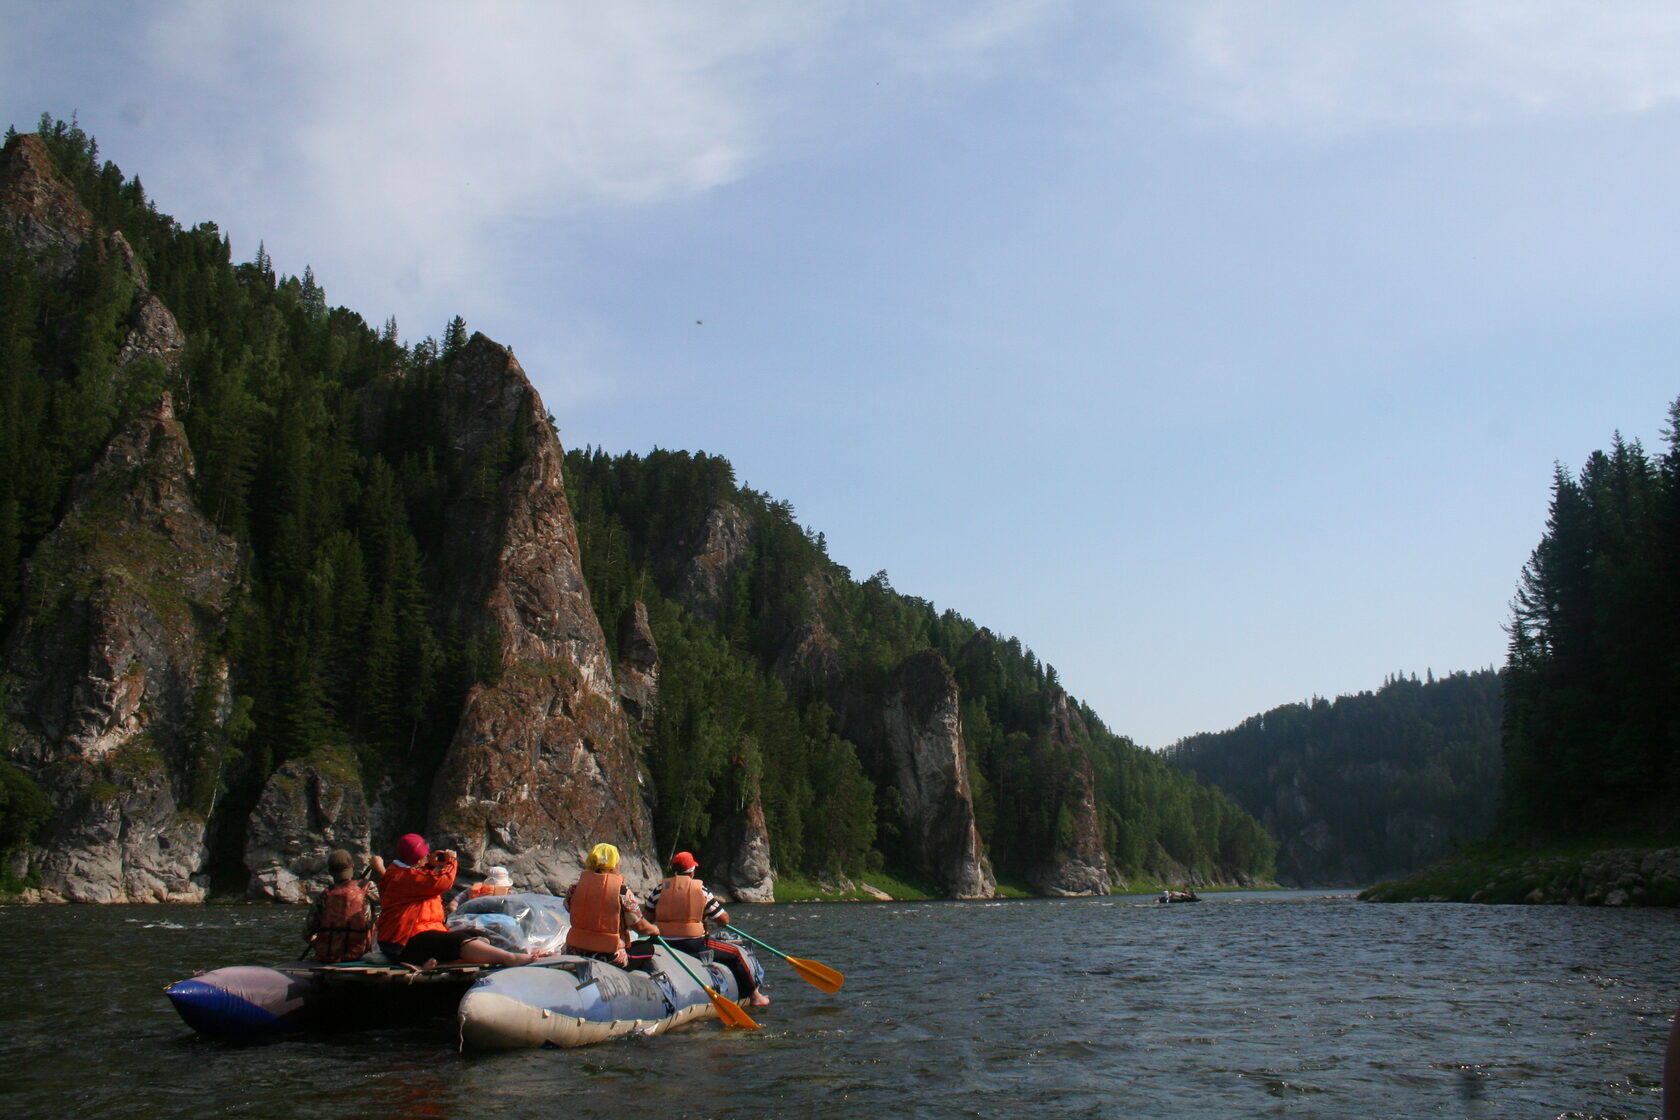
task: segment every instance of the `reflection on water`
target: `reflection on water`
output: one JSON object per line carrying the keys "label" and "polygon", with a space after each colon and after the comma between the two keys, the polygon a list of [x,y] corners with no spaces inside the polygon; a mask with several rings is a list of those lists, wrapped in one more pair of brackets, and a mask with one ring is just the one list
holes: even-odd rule
{"label": "reflection on water", "polygon": [[1167,1117],[1646,1117],[1658,1115],[1661,1052],[1680,987],[1669,966],[1680,913],[1599,909],[1365,904],[1313,891],[1213,895],[1200,905],[1159,906],[1150,897],[994,902],[739,907],[741,924],[780,948],[842,969],[846,988],[827,996],[769,960],[773,1006],[758,1014],[762,1033],[724,1031],[710,1021],[665,1037],[624,1039],[581,1050],[459,1055],[448,1023],[238,1047],[192,1036],[161,994],[167,983],[218,965],[290,959],[302,909],[270,907],[2,907],[14,954],[2,984],[6,1030],[0,1034],[0,1112],[9,1117],[365,1117],[843,1117],[1142,1116]]}

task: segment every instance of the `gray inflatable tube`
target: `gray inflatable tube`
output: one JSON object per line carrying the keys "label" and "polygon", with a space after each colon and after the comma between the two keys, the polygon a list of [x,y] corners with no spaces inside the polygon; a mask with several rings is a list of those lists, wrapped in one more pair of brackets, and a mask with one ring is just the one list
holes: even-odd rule
{"label": "gray inflatable tube", "polygon": [[739,993],[730,970],[660,946],[655,948],[651,973],[624,970],[605,962],[569,955],[554,957],[534,965],[500,969],[481,976],[463,996],[456,1012],[462,1049],[488,1050],[539,1047],[578,1047],[629,1034],[656,1034],[717,1014],[705,989],[688,976],[673,957],[681,955],[684,964],[719,994],[734,1001]]}

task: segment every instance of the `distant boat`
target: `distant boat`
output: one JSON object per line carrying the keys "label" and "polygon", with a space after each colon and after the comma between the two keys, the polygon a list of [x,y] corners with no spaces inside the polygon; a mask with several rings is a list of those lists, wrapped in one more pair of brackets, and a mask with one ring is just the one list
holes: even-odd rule
{"label": "distant boat", "polygon": [[1157,902],[1162,903],[1188,903],[1203,901],[1193,889],[1185,891],[1176,891],[1168,889],[1163,891]]}

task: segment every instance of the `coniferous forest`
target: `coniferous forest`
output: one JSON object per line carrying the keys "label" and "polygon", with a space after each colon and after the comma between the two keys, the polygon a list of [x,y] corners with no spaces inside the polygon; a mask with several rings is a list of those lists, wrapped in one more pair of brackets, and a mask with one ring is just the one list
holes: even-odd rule
{"label": "coniferous forest", "polygon": [[1168,749],[1171,760],[1226,792],[1280,839],[1279,879],[1291,885],[1351,885],[1411,871],[1447,854],[1454,846],[1483,837],[1493,825],[1500,804],[1502,691],[1499,673],[1483,670],[1438,678],[1394,675],[1379,690],[1276,707],[1227,731],[1190,736]]}
{"label": "coniferous forest", "polygon": [[[434,388],[468,338],[459,316],[435,338],[404,343],[394,319],[377,328],[329,300],[315,275],[278,276],[261,246],[251,261],[235,264],[229,240],[209,221],[187,230],[156,209],[137,178],[126,178],[75,123],[42,118],[39,135],[100,229],[122,233],[152,293],[172,311],[186,340],[179,361],[118,360],[136,287],[133,270],[90,238],[64,280],[0,237],[0,637],[16,626],[28,579],[47,587],[79,578],[40,546],[59,521],[71,488],[121,428],[168,390],[196,462],[196,503],[242,549],[237,600],[212,652],[227,665],[233,712],[214,714],[207,694],[191,746],[196,778],[187,810],[207,820],[221,889],[238,889],[244,823],[265,782],[285,761],[329,748],[352,761],[370,790],[438,766],[469,688],[497,670],[474,640],[434,607],[443,533],[438,497],[464,484]],[[661,663],[659,711],[642,743],[660,848],[704,835],[716,816],[738,811],[744,774],[759,787],[777,869],[810,877],[898,869],[900,807],[883,763],[851,735],[843,697],[782,671],[790,641],[816,631],[828,636],[848,687],[866,690],[916,652],[936,650],[957,678],[978,830],[1004,880],[1069,843],[1087,758],[1104,849],[1118,876],[1264,880],[1272,875],[1274,845],[1257,823],[1222,794],[1116,733],[1075,700],[1072,739],[1051,735],[1051,710],[1062,694],[1054,672],[1021,643],[891,587],[884,572],[860,581],[828,559],[822,536],[798,525],[790,506],[737,485],[728,461],[712,454],[662,451],[614,456],[588,449],[566,456],[566,479],[590,593],[609,644],[628,606],[645,602]],[[680,581],[719,506],[737,509],[751,524],[749,557],[731,572],[710,617],[686,607]],[[0,760],[0,852],[30,837],[49,811],[24,769]],[[358,403],[369,393],[385,394],[387,422],[375,438],[358,429]],[[517,463],[527,452],[513,433],[477,472]]]}
{"label": "coniferous forest", "polygon": [[[722,780],[732,752],[745,742],[766,782],[766,813],[775,834],[795,841],[809,871],[857,869],[892,861],[896,792],[882,780],[878,762],[836,738],[831,699],[815,687],[782,686],[770,671],[800,627],[815,623],[837,638],[845,677],[855,688],[871,688],[912,653],[932,648],[951,666],[958,683],[978,824],[994,863],[1007,878],[1047,852],[1067,848],[1081,755],[1089,757],[1098,790],[1103,837],[1111,864],[1122,877],[1271,877],[1273,844],[1256,822],[1222,795],[1113,731],[1082,704],[1078,744],[1054,743],[1049,731],[1056,673],[1016,639],[990,639],[975,622],[893,589],[884,571],[858,582],[826,557],[823,538],[799,527],[790,506],[736,485],[728,462],[716,457],[664,451],[614,456],[586,448],[567,455],[568,480],[594,601],[606,631],[631,601],[647,601],[662,654],[681,683],[666,685],[652,758],[663,788],[710,790],[711,804],[726,811],[732,791]],[[724,501],[751,520],[752,556],[730,579],[715,623],[704,623],[671,602],[685,546],[703,534],[706,515]],[[708,797],[663,798],[659,824],[663,835],[705,833]],[[809,790],[826,781],[840,791],[826,806],[812,805]],[[791,759],[775,755],[799,743]]]}
{"label": "coniferous forest", "polygon": [[1545,533],[1523,570],[1513,607],[1506,677],[1503,833],[1511,839],[1540,844],[1580,838],[1619,843],[1674,843],[1680,836],[1673,805],[1680,788],[1680,403],[1679,399],[1669,409],[1666,453],[1653,459],[1638,443],[1616,436],[1610,450],[1591,453],[1577,476],[1557,467]]}
{"label": "coniferous forest", "polygon": [[1377,901],[1448,899],[1481,902],[1672,906],[1680,903],[1680,832],[1671,806],[1680,778],[1680,535],[1680,400],[1669,407],[1666,454],[1654,459],[1636,442],[1615,436],[1610,452],[1593,452],[1577,475],[1556,467],[1549,516],[1541,541],[1522,570],[1511,608],[1502,733],[1503,807],[1489,835],[1428,867],[1367,889],[1360,897]]}

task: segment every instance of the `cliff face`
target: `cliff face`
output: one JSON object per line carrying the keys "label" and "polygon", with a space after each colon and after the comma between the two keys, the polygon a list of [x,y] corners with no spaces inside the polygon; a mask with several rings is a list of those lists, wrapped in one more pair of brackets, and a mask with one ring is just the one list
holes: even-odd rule
{"label": "cliff face", "polygon": [[689,561],[674,597],[698,617],[710,622],[717,622],[729,579],[739,569],[751,546],[751,523],[741,511],[730,503],[721,503],[708,513],[702,542]]}
{"label": "cliff face", "polygon": [[1277,871],[1279,882],[1292,886],[1360,886],[1408,874],[1449,852],[1454,836],[1442,815],[1414,806],[1372,804],[1355,831],[1349,827],[1343,805],[1321,803],[1312,793],[1315,777],[1321,789],[1327,779],[1343,790],[1396,788],[1410,776],[1389,762],[1350,766],[1330,760],[1311,760],[1309,750],[1307,760],[1282,759],[1270,769],[1274,784],[1269,802],[1257,814],[1269,833],[1278,838]]}
{"label": "cliff face", "polygon": [[94,219],[77,197],[73,186],[58,174],[45,145],[38,135],[17,135],[0,153],[0,230],[47,275],[62,281],[73,278],[84,246],[94,241],[99,259],[117,258],[133,289],[128,328],[115,362],[119,370],[140,358],[154,358],[173,366],[186,341],[171,310],[150,291],[147,273],[121,232],[112,232],[99,241]]}
{"label": "cliff face", "polygon": [[708,883],[720,897],[747,902],[774,902],[775,879],[771,863],[771,848],[761,800],[755,792],[747,801],[740,815],[718,823],[698,854]]}
{"label": "cliff face", "polygon": [[244,864],[250,873],[247,898],[294,903],[309,901],[330,878],[326,859],[335,848],[349,851],[359,867],[366,866],[371,855],[372,812],[352,755],[347,751],[322,748],[306,758],[289,760],[270,776],[247,822]]}
{"label": "cliff face", "polygon": [[14,725],[15,757],[47,792],[56,812],[29,859],[40,872],[41,898],[81,901],[172,901],[201,899],[205,892],[205,819],[211,808],[220,764],[217,730],[228,713],[227,666],[210,653],[238,578],[238,550],[202,514],[191,497],[192,459],[168,396],[110,443],[98,464],[73,489],[68,512],[28,564],[23,608],[2,654],[12,684],[9,713]]}
{"label": "cliff face", "polygon": [[84,243],[95,235],[94,219],[78,199],[72,185],[58,175],[44,142],[37,135],[17,135],[0,153],[0,228],[48,273],[63,279],[74,269],[78,252]]}
{"label": "cliff face", "polygon": [[917,868],[955,899],[990,898],[996,894],[996,882],[976,826],[961,724],[957,682],[942,657],[929,649],[902,664],[887,687],[882,704],[883,737],[894,780],[903,805],[903,825]]}
{"label": "cliff face", "polygon": [[581,857],[598,841],[616,843],[624,856],[623,871],[632,882],[657,881],[651,819],[637,756],[619,700],[612,667],[581,571],[575,529],[561,479],[561,451],[541,401],[510,351],[476,334],[449,369],[443,390],[446,421],[464,468],[447,507],[442,588],[466,631],[494,650],[495,672],[470,690],[454,738],[432,785],[430,832],[434,847],[457,847],[469,869],[501,864],[522,884],[561,890],[579,875]]}
{"label": "cliff face", "polygon": [[617,675],[620,701],[633,729],[645,738],[651,734],[657,708],[659,685],[659,654],[650,623],[645,603],[638,601],[625,611],[618,626],[618,648],[620,652]]}
{"label": "cliff face", "polygon": [[122,262],[123,269],[135,286],[135,292],[130,310],[130,325],[117,356],[117,366],[124,367],[139,359],[155,359],[170,367],[178,361],[185,344],[185,338],[173,313],[149,288],[149,276],[121,232],[112,232],[105,243],[106,249]]}
{"label": "cliff face", "polygon": [[1075,796],[1072,807],[1073,844],[1029,871],[1029,881],[1038,893],[1055,896],[1100,895],[1109,893],[1114,884],[1101,834],[1095,789],[1095,779],[1088,756],[1080,745],[1081,720],[1064,691],[1056,689],[1051,709],[1050,749],[1077,758]]}

